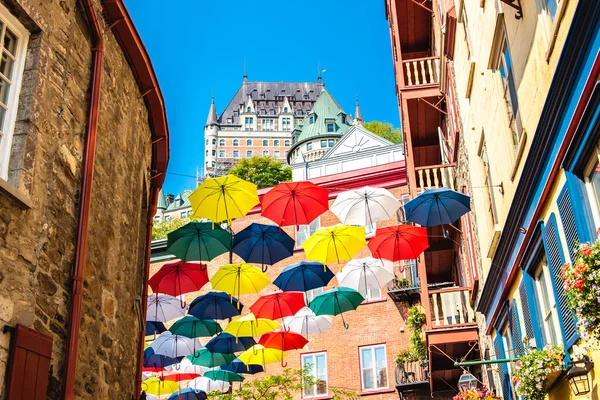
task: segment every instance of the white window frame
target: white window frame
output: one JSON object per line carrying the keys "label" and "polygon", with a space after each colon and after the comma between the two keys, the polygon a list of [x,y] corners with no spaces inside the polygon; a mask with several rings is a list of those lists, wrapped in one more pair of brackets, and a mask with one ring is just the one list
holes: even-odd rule
{"label": "white window frame", "polygon": [[0,19],[5,23],[1,33],[0,39],[4,38],[4,34],[7,26],[14,33],[17,39],[17,44],[14,56],[14,63],[12,72],[13,76],[7,80],[11,85],[6,106],[7,108],[4,123],[3,133],[0,142],[0,179],[7,180],[13,138],[22,80],[28,42],[30,35],[29,31],[13,16],[7,8],[0,4]]}
{"label": "white window frame", "polygon": [[597,164],[600,164],[600,147],[596,145],[594,154],[590,160],[585,170],[585,186],[588,198],[592,211],[595,227],[600,227],[600,198],[595,198],[597,197],[592,183],[590,178]]}
{"label": "white window frame", "polygon": [[275,150],[274,153],[274,158],[280,158],[280,152],[279,150]]}
{"label": "white window frame", "polygon": [[[312,365],[311,371],[310,375],[315,379],[318,379],[319,373],[317,369],[317,362],[316,360],[317,356],[323,355],[325,360],[325,369],[324,373],[326,389],[324,394],[317,394],[317,384],[312,385],[312,395],[306,393],[304,387],[302,390],[302,398],[314,398],[327,397],[329,392],[328,391],[328,367],[327,352],[317,352],[315,353],[307,353],[301,355],[301,364],[302,368],[309,365]],[[305,359],[312,359],[313,361],[305,365]]]}
{"label": "white window frame", "polygon": [[550,276],[551,272],[548,265],[546,255],[544,255],[537,268],[534,275],[534,284],[538,306],[541,315],[544,334],[544,339],[555,345],[560,345],[563,339],[558,316],[558,311],[556,302],[556,298]]}
{"label": "white window frame", "polygon": [[268,150],[263,150],[262,155],[265,156],[269,156],[270,154]]}
{"label": "white window frame", "polygon": [[[373,345],[359,347],[359,355],[360,371],[361,387],[363,392],[379,391],[384,390],[389,388],[389,378],[387,358],[387,349],[386,344],[379,344]],[[378,348],[383,348],[385,357],[386,385],[384,386],[378,386],[377,373],[377,362],[375,354],[375,350]],[[365,383],[363,377],[364,371],[370,369],[373,374],[372,376],[373,380],[374,388],[365,388]],[[370,350],[371,354],[372,368],[363,368],[363,357],[362,352],[365,350]]]}
{"label": "white window frame", "polygon": [[253,157],[253,151],[251,150],[247,150],[246,153],[246,157]]}
{"label": "white window frame", "polygon": [[305,302],[307,305],[318,295],[324,292],[324,287],[317,287],[319,288],[312,289],[305,292]]}
{"label": "white window frame", "polygon": [[235,158],[239,158],[239,150],[234,150],[233,153],[233,157]]}
{"label": "white window frame", "polygon": [[[310,224],[304,225],[299,225],[297,229],[295,229],[295,244],[296,248],[301,248],[305,240],[309,238],[316,230],[320,228],[320,217],[316,217]],[[299,234],[306,235],[303,240],[299,241]]]}
{"label": "white window frame", "polygon": [[219,157],[224,158],[226,157],[226,151],[224,150],[219,150]]}
{"label": "white window frame", "polygon": [[221,146],[225,146],[225,142],[226,143],[224,139],[220,139],[219,144]]}

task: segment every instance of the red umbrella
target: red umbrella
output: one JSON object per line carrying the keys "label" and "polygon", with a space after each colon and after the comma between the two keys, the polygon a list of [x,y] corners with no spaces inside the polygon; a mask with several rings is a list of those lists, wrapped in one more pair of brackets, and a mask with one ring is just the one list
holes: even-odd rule
{"label": "red umbrella", "polygon": [[191,380],[196,378],[202,376],[202,374],[193,372],[185,371],[185,369],[182,371],[178,371],[174,368],[169,371],[164,373],[163,373],[160,379],[162,380],[166,380],[179,382],[185,380]]}
{"label": "red umbrella", "polygon": [[368,246],[374,257],[381,258],[392,261],[416,259],[423,251],[429,247],[426,228],[407,225],[397,225],[383,228],[377,228],[375,236],[369,241]]}
{"label": "red umbrella", "polygon": [[250,308],[250,309],[257,318],[265,318],[273,320],[294,315],[301,309],[306,306],[304,295],[302,292],[284,292],[278,291],[260,297]]}
{"label": "red umbrella", "polygon": [[[163,265],[158,272],[151,277],[148,283],[154,293],[161,293],[176,296],[191,292],[198,291],[209,281],[207,270],[201,270],[200,264],[188,263],[181,261],[176,262]],[[184,301],[181,306],[184,307],[185,303]]]}
{"label": "red umbrella", "polygon": [[[309,341],[300,334],[289,331],[277,331],[275,332],[270,332],[262,335],[259,341],[260,344],[267,348],[278,349],[284,351],[299,349],[302,349]],[[282,360],[282,367],[286,367],[287,363],[284,365]]]}
{"label": "red umbrella", "polygon": [[301,182],[283,182],[274,187],[262,197],[261,203],[262,207],[261,215],[270,219],[280,226],[294,226],[310,224],[313,220],[329,209],[328,194],[328,190],[307,181]]}

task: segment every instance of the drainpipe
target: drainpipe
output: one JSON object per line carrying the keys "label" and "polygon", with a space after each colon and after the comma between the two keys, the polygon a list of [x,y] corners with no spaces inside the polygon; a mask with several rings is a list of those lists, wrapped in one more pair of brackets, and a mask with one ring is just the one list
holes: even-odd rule
{"label": "drainpipe", "polygon": [[62,398],[66,400],[74,399],[74,390],[82,305],[83,284],[85,271],[88,239],[88,228],[91,200],[98,122],[102,72],[104,53],[104,41],[97,15],[91,0],[82,0],[81,3],[92,34],[92,66],[90,103],[88,113],[88,120],[86,136],[86,143],[82,173],[83,179],[80,199],[79,222],[77,237],[75,262],[72,272],[72,291],[69,315],[70,316],[63,376],[64,385]]}

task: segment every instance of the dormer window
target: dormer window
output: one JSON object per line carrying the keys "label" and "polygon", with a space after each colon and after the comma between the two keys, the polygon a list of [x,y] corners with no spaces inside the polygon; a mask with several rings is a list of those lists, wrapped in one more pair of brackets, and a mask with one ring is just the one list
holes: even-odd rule
{"label": "dormer window", "polygon": [[265,95],[263,92],[260,96],[261,99],[265,99]]}
{"label": "dormer window", "polygon": [[266,115],[266,109],[261,109],[261,113],[262,115]]}
{"label": "dormer window", "polygon": [[309,99],[309,95],[307,94],[305,94],[304,97],[304,99],[307,99],[305,100]]}
{"label": "dormer window", "polygon": [[251,107],[247,107],[247,113],[251,113]]}
{"label": "dormer window", "polygon": [[233,122],[233,118],[227,118],[227,122],[228,124],[232,124]]}
{"label": "dormer window", "polygon": [[233,112],[234,117],[237,117],[239,113],[238,112],[237,110]]}
{"label": "dormer window", "polygon": [[303,115],[303,111],[301,109],[297,109],[297,115]]}
{"label": "dormer window", "polygon": [[288,113],[288,108],[286,107],[284,107],[284,113]]}
{"label": "dormer window", "polygon": [[315,116],[313,115],[311,115],[309,119],[309,124],[313,124],[315,120]]}
{"label": "dormer window", "polygon": [[270,115],[276,115],[275,109],[270,109],[269,112]]}

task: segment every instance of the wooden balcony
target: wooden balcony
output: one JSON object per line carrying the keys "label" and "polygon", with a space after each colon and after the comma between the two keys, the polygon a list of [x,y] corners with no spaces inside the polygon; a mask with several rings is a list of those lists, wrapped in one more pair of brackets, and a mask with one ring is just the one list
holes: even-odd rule
{"label": "wooden balcony", "polygon": [[416,181],[417,190],[435,189],[442,187],[446,187],[454,190],[454,179],[455,163],[443,164],[430,166],[418,167],[415,168],[417,183]]}
{"label": "wooden balcony", "polygon": [[396,366],[395,371],[395,378],[397,390],[402,393],[416,390],[420,388],[429,388],[429,374],[427,368],[427,361],[423,362],[415,362],[405,363],[400,366]]}
{"label": "wooden balcony", "polygon": [[406,266],[402,277],[394,279],[386,285],[386,290],[388,295],[392,300],[401,302],[405,301],[410,304],[414,304],[420,300],[420,282],[418,277],[416,264],[412,265]]}
{"label": "wooden balcony", "polygon": [[467,288],[450,288],[444,289],[429,291],[429,295],[432,326],[433,329],[460,327],[476,323],[475,314],[470,301],[470,290]]}
{"label": "wooden balcony", "polygon": [[440,62],[439,57],[425,57],[423,58],[416,58],[402,61],[404,77],[405,88],[413,88],[432,85],[438,85],[440,76]]}

